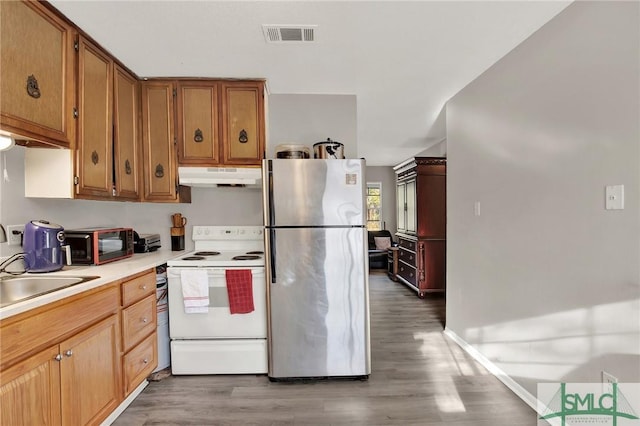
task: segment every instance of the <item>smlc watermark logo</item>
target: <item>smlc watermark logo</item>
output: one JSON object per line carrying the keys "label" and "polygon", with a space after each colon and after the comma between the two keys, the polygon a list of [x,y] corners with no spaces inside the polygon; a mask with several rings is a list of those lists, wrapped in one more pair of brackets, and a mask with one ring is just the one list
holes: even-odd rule
{"label": "smlc watermark logo", "polygon": [[591,383],[540,383],[538,387],[538,425],[569,426],[599,426],[603,425],[622,426],[640,426],[640,383],[615,383],[611,384]]}

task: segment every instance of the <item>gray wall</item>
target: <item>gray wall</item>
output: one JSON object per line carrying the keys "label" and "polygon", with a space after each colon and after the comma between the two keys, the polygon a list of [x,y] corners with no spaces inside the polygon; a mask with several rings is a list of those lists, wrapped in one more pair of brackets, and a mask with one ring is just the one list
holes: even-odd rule
{"label": "gray wall", "polygon": [[[245,188],[192,188],[192,204],[142,203],[54,199],[24,198],[24,148],[17,146],[8,151],[0,153],[0,170],[4,169],[6,156],[6,169],[9,181],[0,180],[0,222],[4,225],[24,224],[33,219],[45,219],[69,229],[88,226],[121,226],[132,227],[140,233],[160,233],[163,247],[170,248],[170,214],[181,212],[188,220],[187,227],[186,250],[192,249],[193,245],[190,238],[192,225],[262,225],[262,200],[260,190]],[[273,146],[286,141],[306,144],[311,150],[314,143],[330,137],[345,144],[345,156],[356,159],[357,141],[356,97],[352,95],[271,95],[268,99],[267,156],[273,155]],[[0,243],[0,256],[6,256],[20,251],[20,247]]]}
{"label": "gray wall", "polygon": [[281,144],[301,144],[308,147],[313,159],[313,144],[330,138],[344,144],[344,153],[346,158],[357,158],[357,107],[355,95],[290,94],[271,94],[268,103],[269,125],[267,131],[268,135],[267,148],[267,158],[275,158],[275,148]]}
{"label": "gray wall", "polygon": [[[447,107],[448,205],[447,326],[534,396],[537,382],[600,382],[602,369],[624,382],[640,382],[640,212],[638,198],[640,192],[639,107],[640,21],[639,2],[575,2],[455,96]],[[625,210],[605,210],[605,185],[625,184]],[[475,201],[481,202],[481,216],[474,216]]]}
{"label": "gray wall", "polygon": [[[118,226],[131,227],[140,233],[160,233],[163,248],[170,248],[170,216],[174,213],[182,213],[188,220],[186,232],[187,236],[185,245],[187,249],[193,248],[190,236],[192,225],[262,225],[262,200],[260,190],[244,188],[192,188],[192,204],[142,203],[58,199],[24,198],[24,148],[17,146],[0,154],[0,161],[4,162],[3,156],[6,156],[7,172],[10,182],[0,181],[0,217],[2,225],[24,224],[33,219],[45,219],[61,225],[67,229],[90,226]],[[0,256],[6,256],[20,251],[20,247],[10,246],[0,243]]]}

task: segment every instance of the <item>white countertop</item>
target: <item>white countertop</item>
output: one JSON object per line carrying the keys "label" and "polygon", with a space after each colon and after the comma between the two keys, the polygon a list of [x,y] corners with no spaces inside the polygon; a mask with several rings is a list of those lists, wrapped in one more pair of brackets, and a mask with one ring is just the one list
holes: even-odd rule
{"label": "white countertop", "polygon": [[42,274],[25,274],[21,276],[99,276],[99,278],[65,288],[56,291],[0,308],[0,320],[4,319],[47,304],[115,281],[163,264],[168,260],[185,255],[184,251],[160,250],[150,253],[136,253],[130,258],[117,261],[98,266],[84,266],[80,265],[66,266],[60,271]]}

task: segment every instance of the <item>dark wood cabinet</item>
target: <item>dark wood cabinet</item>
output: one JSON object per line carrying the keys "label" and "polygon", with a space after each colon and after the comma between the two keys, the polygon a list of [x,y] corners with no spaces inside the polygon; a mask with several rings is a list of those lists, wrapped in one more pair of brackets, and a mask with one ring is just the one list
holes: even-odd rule
{"label": "dark wood cabinet", "polygon": [[397,275],[399,280],[415,290],[421,298],[430,292],[441,292],[445,291],[446,272],[446,159],[437,157],[414,157],[394,167],[397,178],[398,237],[399,246]]}

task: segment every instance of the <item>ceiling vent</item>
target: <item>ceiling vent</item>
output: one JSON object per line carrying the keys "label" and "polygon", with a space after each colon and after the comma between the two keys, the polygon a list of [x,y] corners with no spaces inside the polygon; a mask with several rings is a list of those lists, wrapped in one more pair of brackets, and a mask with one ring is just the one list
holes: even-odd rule
{"label": "ceiling vent", "polygon": [[315,32],[317,28],[317,25],[279,25],[263,24],[262,26],[266,42],[271,43],[306,42],[314,42],[316,37]]}

